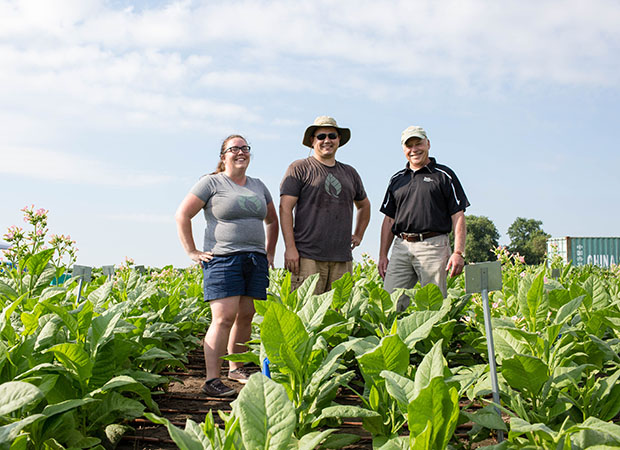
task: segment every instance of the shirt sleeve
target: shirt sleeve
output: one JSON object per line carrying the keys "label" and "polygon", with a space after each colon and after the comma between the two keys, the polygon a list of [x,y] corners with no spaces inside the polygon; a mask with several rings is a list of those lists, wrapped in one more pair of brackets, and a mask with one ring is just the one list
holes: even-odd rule
{"label": "shirt sleeve", "polygon": [[280,195],[287,195],[297,197],[299,197],[303,186],[300,170],[299,164],[293,163],[288,168],[281,183],[280,188]]}
{"label": "shirt sleeve", "polygon": [[366,193],[360,176],[356,170],[352,168],[354,180],[355,190],[355,194],[354,201],[361,201],[367,198],[367,193]]}
{"label": "shirt sleeve", "polygon": [[396,205],[394,197],[391,191],[389,186],[385,194],[383,201],[381,205],[380,212],[391,218],[395,218],[396,212]]}
{"label": "shirt sleeve", "polygon": [[206,175],[201,177],[197,183],[191,188],[190,193],[194,194],[204,202],[207,203],[212,196],[216,193],[215,185],[213,182],[212,175]]}
{"label": "shirt sleeve", "polygon": [[463,188],[458,178],[453,171],[451,174],[451,182],[450,184],[451,192],[448,193],[449,200],[450,216],[460,211],[465,211],[470,205]]}
{"label": "shirt sleeve", "polygon": [[272,203],[273,201],[271,194],[266,185],[261,181],[261,183],[263,187],[266,204]]}

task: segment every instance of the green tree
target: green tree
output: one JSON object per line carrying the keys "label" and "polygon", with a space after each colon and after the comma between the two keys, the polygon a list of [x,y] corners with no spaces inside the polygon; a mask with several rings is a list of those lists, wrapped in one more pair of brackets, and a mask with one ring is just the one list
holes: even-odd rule
{"label": "green tree", "polygon": [[491,250],[499,245],[498,241],[500,234],[493,222],[487,216],[466,215],[467,231],[467,235],[465,248],[466,258],[466,262],[476,262],[493,261],[497,258]]}
{"label": "green tree", "polygon": [[526,264],[539,264],[543,262],[545,258],[546,248],[546,241],[551,236],[543,231],[542,226],[542,221],[517,217],[509,228],[507,233],[510,238],[510,243],[509,250],[512,252],[518,252],[525,260]]}

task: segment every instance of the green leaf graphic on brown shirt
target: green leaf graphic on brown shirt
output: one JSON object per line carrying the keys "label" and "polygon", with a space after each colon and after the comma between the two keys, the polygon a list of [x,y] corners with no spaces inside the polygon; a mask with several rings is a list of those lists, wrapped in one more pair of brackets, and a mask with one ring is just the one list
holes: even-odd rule
{"label": "green leaf graphic on brown shirt", "polygon": [[260,200],[255,196],[239,196],[238,199],[238,204],[243,210],[251,212],[256,213],[260,212],[261,206]]}
{"label": "green leaf graphic on brown shirt", "polygon": [[340,193],[342,189],[342,186],[338,179],[331,174],[328,174],[325,180],[324,186],[327,193],[333,197],[338,198]]}

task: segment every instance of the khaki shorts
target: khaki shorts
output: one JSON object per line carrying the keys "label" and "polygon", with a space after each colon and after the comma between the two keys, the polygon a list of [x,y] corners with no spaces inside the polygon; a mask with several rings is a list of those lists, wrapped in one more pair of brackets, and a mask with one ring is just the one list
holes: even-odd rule
{"label": "khaki shorts", "polygon": [[[408,242],[399,237],[395,238],[392,251],[388,265],[384,282],[385,290],[391,293],[398,288],[413,288],[419,280],[421,286],[431,283],[438,285],[445,299],[447,295],[447,273],[446,269],[451,253],[448,234],[427,238],[420,242]],[[402,306],[399,299],[399,310],[405,309],[409,305],[407,296],[407,304]]]}
{"label": "khaki shorts", "polygon": [[300,257],[299,268],[299,272],[297,275],[293,274],[291,278],[291,287],[293,290],[298,288],[303,282],[307,278],[311,275],[317,273],[319,274],[319,279],[314,292],[317,295],[329,291],[333,282],[341,278],[347,272],[352,273],[352,261],[343,262],[323,261],[318,261],[311,259]]}

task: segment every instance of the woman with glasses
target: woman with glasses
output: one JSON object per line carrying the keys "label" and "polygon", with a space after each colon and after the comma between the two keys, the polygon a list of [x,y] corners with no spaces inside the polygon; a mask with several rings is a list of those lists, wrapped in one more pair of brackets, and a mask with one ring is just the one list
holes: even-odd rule
{"label": "woman with glasses", "polygon": [[[231,135],[223,141],[216,171],[201,178],[182,201],[175,215],[179,237],[185,251],[192,260],[202,265],[204,276],[204,299],[210,302],[212,320],[204,340],[204,349],[207,379],[201,390],[209,396],[223,397],[234,395],[236,391],[221,381],[221,357],[227,353],[241,353],[247,349],[243,344],[250,339],[252,318],[254,314],[254,299],[266,299],[266,290],[268,286],[268,268],[272,267],[278,233],[278,221],[271,195],[265,185],[258,179],[247,176],[246,171],[250,162],[250,146],[241,135]],[[206,222],[203,251],[196,249],[192,233],[191,219],[202,209]],[[246,384],[249,375],[241,363],[230,362],[229,379]]]}

